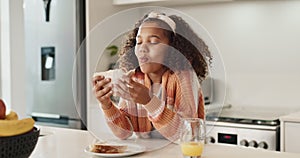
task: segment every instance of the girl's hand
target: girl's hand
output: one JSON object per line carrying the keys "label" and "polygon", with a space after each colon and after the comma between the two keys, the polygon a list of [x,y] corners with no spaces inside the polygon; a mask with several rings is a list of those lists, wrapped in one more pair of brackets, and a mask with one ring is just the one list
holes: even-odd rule
{"label": "girl's hand", "polygon": [[148,103],[151,100],[152,96],[148,88],[142,84],[139,83],[134,81],[131,77],[131,75],[127,76],[123,76],[122,79],[118,80],[118,81],[114,88],[116,89],[115,94],[127,100],[133,101],[136,103],[142,104],[144,105]]}
{"label": "girl's hand", "polygon": [[110,78],[106,78],[103,76],[100,75],[98,76],[93,77],[93,90],[94,94],[99,102],[101,103],[103,109],[109,109],[112,105],[111,99],[110,98],[112,95],[112,87],[107,85],[111,82],[111,80]]}

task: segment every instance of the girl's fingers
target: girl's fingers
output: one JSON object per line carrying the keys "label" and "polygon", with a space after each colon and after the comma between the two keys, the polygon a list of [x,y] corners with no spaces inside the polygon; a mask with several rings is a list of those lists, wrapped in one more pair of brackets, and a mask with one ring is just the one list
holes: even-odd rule
{"label": "girl's fingers", "polygon": [[118,89],[120,89],[125,92],[128,92],[128,88],[126,84],[127,83],[122,80],[118,80],[116,84],[115,85],[116,89],[120,90]]}
{"label": "girl's fingers", "polygon": [[118,93],[122,94],[126,92],[123,88],[121,88],[119,84],[115,84],[114,87],[114,93],[118,92]]}
{"label": "girl's fingers", "polygon": [[118,85],[115,85],[114,90],[114,94],[117,96],[122,97],[122,98],[127,100],[131,100],[131,97],[129,91],[128,93],[128,89],[127,91],[122,89],[123,88],[118,87]]}
{"label": "girl's fingers", "polygon": [[119,86],[121,85],[114,85],[114,93],[118,93],[120,96],[124,96],[124,95],[128,94],[128,90],[124,90],[124,89]]}
{"label": "girl's fingers", "polygon": [[111,79],[109,78],[105,78],[101,80],[97,80],[97,81],[94,87],[95,89],[95,91],[97,91],[101,90],[105,87],[111,87],[107,85],[111,82]]}
{"label": "girl's fingers", "polygon": [[111,91],[109,91],[109,92],[105,94],[102,98],[105,100],[110,98],[112,96],[113,92]]}
{"label": "girl's fingers", "polygon": [[104,79],[104,76],[98,75],[100,76],[97,76],[93,77],[92,82],[94,87],[97,83],[97,82]]}
{"label": "girl's fingers", "polygon": [[132,100],[131,96],[127,94],[122,93],[117,91],[118,92],[114,92],[115,95],[120,97],[126,100]]}
{"label": "girl's fingers", "polygon": [[112,88],[110,87],[106,87],[101,90],[96,92],[96,94],[97,98],[101,98],[110,93],[112,93],[112,89],[111,91]]}

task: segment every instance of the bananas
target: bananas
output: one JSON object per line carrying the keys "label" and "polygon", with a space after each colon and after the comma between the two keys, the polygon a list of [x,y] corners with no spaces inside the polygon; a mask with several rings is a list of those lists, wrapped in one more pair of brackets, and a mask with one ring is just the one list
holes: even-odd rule
{"label": "bananas", "polygon": [[5,120],[18,120],[18,116],[16,112],[12,111],[10,111],[10,112],[7,116],[6,114]]}
{"label": "bananas", "polygon": [[18,116],[15,112],[11,111],[6,117],[4,120],[0,120],[0,137],[13,136],[22,134],[27,132],[33,129],[35,121],[31,118],[26,118],[19,120],[18,121]]}

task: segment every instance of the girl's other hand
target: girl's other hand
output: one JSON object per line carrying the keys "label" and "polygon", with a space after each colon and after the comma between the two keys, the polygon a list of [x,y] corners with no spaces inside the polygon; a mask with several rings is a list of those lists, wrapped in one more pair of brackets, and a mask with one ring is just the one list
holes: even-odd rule
{"label": "girl's other hand", "polygon": [[116,87],[114,87],[116,91],[115,92],[116,95],[121,97],[124,99],[128,100],[133,101],[136,103],[142,104],[144,105],[148,103],[151,100],[152,96],[150,93],[149,89],[145,86],[144,85],[134,81],[131,76],[132,76],[132,74],[128,74],[128,75],[122,77],[122,79],[119,79],[117,83],[117,84],[113,85]]}
{"label": "girl's other hand", "polygon": [[111,81],[111,79],[109,78],[105,78],[104,76],[100,75],[98,76],[93,77],[93,90],[94,94],[99,102],[100,102],[103,109],[109,109],[111,107],[112,103],[110,97],[111,97],[113,93],[112,92],[112,87],[108,85]]}

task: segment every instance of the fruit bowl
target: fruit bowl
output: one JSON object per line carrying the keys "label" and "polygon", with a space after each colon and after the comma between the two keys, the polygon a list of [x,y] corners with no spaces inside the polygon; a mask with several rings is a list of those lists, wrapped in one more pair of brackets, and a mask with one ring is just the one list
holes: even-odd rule
{"label": "fruit bowl", "polygon": [[0,158],[28,158],[31,154],[35,147],[37,143],[40,131],[41,130],[37,127],[34,127],[31,131],[18,135],[14,136],[4,137],[0,137]]}

